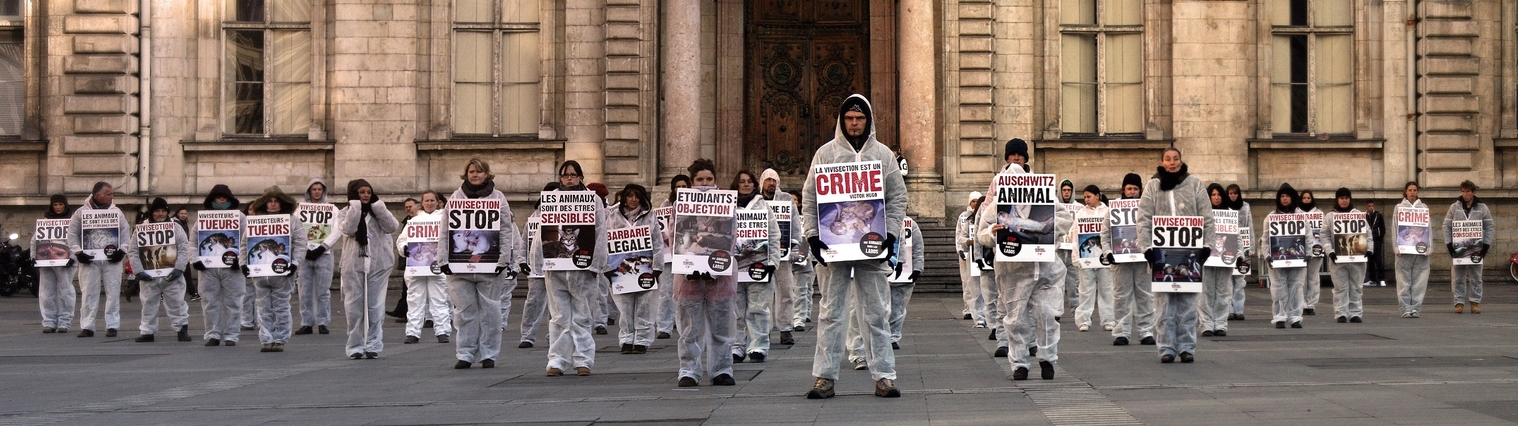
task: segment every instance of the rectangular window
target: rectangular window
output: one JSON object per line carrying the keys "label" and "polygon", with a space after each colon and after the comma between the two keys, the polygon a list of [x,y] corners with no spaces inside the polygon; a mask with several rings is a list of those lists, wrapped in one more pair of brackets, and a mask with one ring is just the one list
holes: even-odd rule
{"label": "rectangular window", "polygon": [[22,0],[0,0],[0,17],[15,18],[20,18],[22,11]]}
{"label": "rectangular window", "polygon": [[312,76],[311,19],[313,0],[227,0],[226,20],[223,24],[226,33],[225,76],[227,106],[226,132],[231,135],[252,136],[306,135],[312,122],[310,97]]}
{"label": "rectangular window", "polygon": [[1107,135],[1142,133],[1145,125],[1143,81],[1143,29],[1142,0],[1060,0],[1061,36],[1060,60],[1061,70],[1061,132],[1067,134]]}
{"label": "rectangular window", "polygon": [[23,51],[23,30],[18,27],[0,27],[0,136],[8,136],[19,135],[24,118],[25,87],[24,82]]}
{"label": "rectangular window", "polygon": [[455,134],[480,136],[537,135],[540,119],[540,106],[539,11],[536,1],[457,0],[455,14],[453,81],[453,129]]}
{"label": "rectangular window", "polygon": [[1272,26],[1270,83],[1271,119],[1274,133],[1308,135],[1354,133],[1354,100],[1353,3],[1349,0],[1272,0],[1270,14]]}

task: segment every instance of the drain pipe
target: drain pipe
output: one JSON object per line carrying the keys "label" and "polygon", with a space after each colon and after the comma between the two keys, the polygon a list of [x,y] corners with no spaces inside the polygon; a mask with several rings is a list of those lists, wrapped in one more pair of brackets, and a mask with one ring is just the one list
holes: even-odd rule
{"label": "drain pipe", "polygon": [[1406,133],[1407,155],[1407,169],[1410,175],[1408,181],[1418,182],[1419,175],[1417,167],[1419,154],[1417,143],[1417,137],[1419,124],[1417,106],[1417,60],[1416,51],[1418,19],[1416,13],[1416,0],[1407,0],[1408,16],[1406,23],[1406,57],[1406,87],[1407,129]]}
{"label": "drain pipe", "polygon": [[152,60],[151,37],[151,0],[139,0],[139,116],[137,194],[147,194],[150,190],[150,179],[152,150],[151,133],[151,68]]}

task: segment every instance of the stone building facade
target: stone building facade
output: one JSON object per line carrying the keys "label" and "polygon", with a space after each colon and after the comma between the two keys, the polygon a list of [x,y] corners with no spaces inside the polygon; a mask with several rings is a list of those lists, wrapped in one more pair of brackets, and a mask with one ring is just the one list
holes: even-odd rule
{"label": "stone building facade", "polygon": [[[1518,7],[1500,0],[609,0],[0,0],[0,175],[0,209],[7,229],[23,229],[53,192],[79,197],[97,180],[114,183],[129,206],[155,195],[191,204],[218,182],[250,196],[273,184],[296,193],[314,176],[335,184],[364,177],[390,199],[457,187],[463,162],[478,155],[493,163],[498,184],[521,210],[566,158],[583,163],[588,181],[660,187],[696,158],[715,158],[725,177],[740,169],[777,168],[795,188],[814,148],[830,138],[837,104],[850,93],[865,93],[876,106],[880,139],[909,159],[913,215],[928,220],[957,216],[967,192],[983,189],[1001,163],[1002,144],[1013,136],[1030,140],[1036,169],[1114,190],[1125,172],[1151,173],[1161,147],[1181,147],[1193,172],[1205,180],[1239,184],[1262,206],[1283,181],[1327,195],[1342,185],[1387,207],[1407,180],[1420,182],[1438,217],[1467,178],[1479,184],[1505,235],[1518,235],[1511,213],[1518,205]],[[1518,248],[1509,237],[1495,246],[1501,254]]]}

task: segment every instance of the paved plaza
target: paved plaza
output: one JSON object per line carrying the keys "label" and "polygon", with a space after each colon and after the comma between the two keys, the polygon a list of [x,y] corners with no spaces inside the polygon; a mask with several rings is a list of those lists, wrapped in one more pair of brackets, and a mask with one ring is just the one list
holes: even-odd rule
{"label": "paved plaza", "polygon": [[843,370],[837,398],[807,401],[816,332],[799,333],[795,346],[774,345],[767,362],[736,364],[737,387],[676,388],[676,340],[657,340],[646,355],[619,355],[615,329],[595,338],[600,347],[591,377],[545,377],[546,343],[531,349],[516,349],[519,319],[512,316],[497,369],[452,370],[454,344],[437,344],[427,329],[421,344],[402,345],[401,324],[386,320],[385,349],[378,360],[348,360],[342,352],[345,328],[337,311],[332,335],[293,336],[284,353],[260,353],[257,339],[246,331],[238,347],[203,347],[199,303],[192,303],[192,343],[176,342],[166,329],[156,343],[135,343],[139,302],[122,302],[124,331],[117,338],[92,337],[40,333],[34,297],[0,298],[0,425],[81,424],[617,424],[1232,424],[1509,424],[1518,418],[1518,287],[1489,283],[1482,315],[1454,314],[1447,285],[1432,284],[1421,319],[1398,319],[1394,287],[1367,288],[1365,324],[1335,324],[1328,303],[1304,321],[1305,329],[1275,329],[1269,324],[1267,290],[1250,287],[1246,322],[1232,321],[1227,338],[1200,338],[1196,364],[1160,364],[1153,346],[1114,347],[1106,331],[1079,332],[1066,314],[1057,379],[1012,382],[1006,359],[993,359],[994,343],[961,316],[958,294],[918,294],[913,300],[897,359],[899,400],[874,397],[868,371]]}

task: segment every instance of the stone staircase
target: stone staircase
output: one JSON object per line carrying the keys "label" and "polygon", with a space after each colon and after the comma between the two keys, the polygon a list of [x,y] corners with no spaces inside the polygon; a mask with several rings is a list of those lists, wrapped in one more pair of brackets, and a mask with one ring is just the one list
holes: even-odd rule
{"label": "stone staircase", "polygon": [[925,263],[924,269],[917,282],[914,293],[957,293],[961,291],[958,257],[954,245],[954,225],[935,222],[917,222],[923,234]]}

